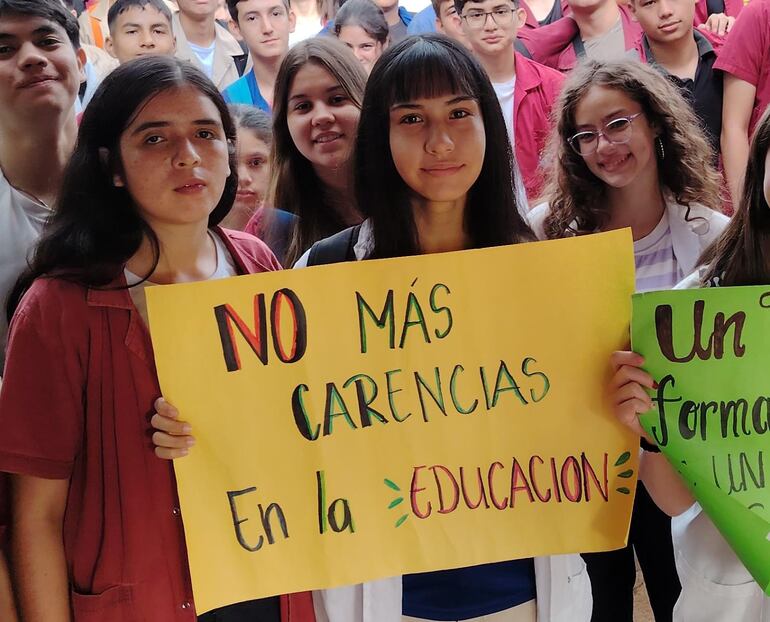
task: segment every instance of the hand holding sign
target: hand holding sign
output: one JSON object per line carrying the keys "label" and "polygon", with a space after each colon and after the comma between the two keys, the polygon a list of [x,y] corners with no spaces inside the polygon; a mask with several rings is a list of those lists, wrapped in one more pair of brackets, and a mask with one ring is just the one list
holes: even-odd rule
{"label": "hand holding sign", "polygon": [[[154,350],[163,393],[195,430],[196,448],[175,464],[197,610],[201,612],[251,598],[359,582],[388,576],[542,555],[619,548],[626,540],[637,467],[634,439],[610,416],[605,399],[608,356],[626,341],[633,277],[630,234],[625,231],[567,240],[379,261],[368,261],[147,290]],[[562,278],[567,264],[572,278]],[[539,270],[516,270],[534,264]]]}

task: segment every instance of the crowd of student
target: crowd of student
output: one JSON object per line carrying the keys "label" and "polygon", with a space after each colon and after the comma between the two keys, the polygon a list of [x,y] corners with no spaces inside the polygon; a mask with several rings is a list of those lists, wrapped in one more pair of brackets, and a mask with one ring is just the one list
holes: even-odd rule
{"label": "crowd of student", "polygon": [[[568,0],[435,0],[415,14],[392,0],[253,0],[96,0],[0,0],[0,335],[0,621],[192,621],[196,616],[172,463],[195,449],[190,427],[160,394],[147,327],[144,287],[335,262],[404,256],[554,239],[628,227],[633,233],[637,290],[770,283],[770,0]],[[611,394],[618,419],[641,436],[640,479],[627,549],[608,553],[553,556],[391,578],[366,584],[242,603],[200,616],[203,621],[379,622],[477,619],[518,622],[631,622],[637,557],[657,622],[770,622],[770,602],[639,425],[638,414],[649,410],[652,379],[633,352],[617,352],[612,360]]]}

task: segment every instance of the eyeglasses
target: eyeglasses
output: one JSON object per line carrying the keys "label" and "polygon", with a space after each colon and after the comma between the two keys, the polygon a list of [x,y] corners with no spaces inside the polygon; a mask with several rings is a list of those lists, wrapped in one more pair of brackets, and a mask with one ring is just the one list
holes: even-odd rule
{"label": "eyeglasses", "polygon": [[643,113],[642,112],[626,117],[619,117],[610,121],[604,125],[602,129],[596,130],[589,130],[578,132],[567,141],[572,148],[578,155],[585,156],[591,155],[598,149],[599,141],[599,137],[602,136],[610,143],[615,144],[623,144],[630,141],[632,134],[632,122]]}
{"label": "eyeglasses", "polygon": [[470,28],[475,29],[482,29],[486,23],[487,16],[491,16],[492,20],[499,26],[507,26],[512,22],[513,10],[507,7],[499,7],[491,11],[471,10],[462,16]]}

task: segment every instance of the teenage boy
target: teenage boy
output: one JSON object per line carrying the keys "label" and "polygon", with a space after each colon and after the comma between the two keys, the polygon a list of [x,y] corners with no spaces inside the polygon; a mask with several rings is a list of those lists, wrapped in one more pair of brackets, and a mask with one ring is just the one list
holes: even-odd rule
{"label": "teenage boy", "polygon": [[721,73],[713,70],[719,48],[723,42],[720,37],[692,27],[696,6],[694,0],[631,0],[629,5],[643,31],[642,47],[645,60],[661,72],[679,87],[686,99],[690,102],[705,128],[716,153],[719,149],[722,121],[723,82]]}
{"label": "teenage boy", "polygon": [[400,41],[408,36],[408,28],[415,15],[403,7],[399,6],[399,0],[373,0],[382,10],[389,28],[390,41],[391,45]]}
{"label": "teenage boy", "polygon": [[745,172],[748,161],[749,140],[760,117],[770,103],[770,0],[752,0],[740,13],[714,67],[724,72],[724,98],[721,143],[724,169],[734,205],[740,200]]}
{"label": "teenage boy", "polygon": [[[74,147],[77,131],[74,109],[80,83],[84,79],[83,68],[85,56],[79,48],[78,22],[58,0],[0,0],[0,44],[5,51],[0,56],[0,377],[2,373],[8,326],[5,311],[5,304],[13,284],[26,266],[28,257],[42,230],[61,183],[64,167]],[[7,478],[0,475],[0,620],[15,620],[4,558],[5,528],[9,521]]]}
{"label": "teenage boy", "polygon": [[407,30],[409,35],[423,34],[431,32],[438,32],[446,35],[462,43],[465,47],[470,47],[462,29],[461,21],[456,11],[453,0],[431,0],[431,4],[414,16]]}
{"label": "teenage boy", "polygon": [[537,61],[564,72],[573,68],[582,57],[599,60],[622,60],[626,58],[640,59],[642,55],[641,41],[642,33],[640,26],[634,19],[630,10],[625,4],[620,5],[614,0],[568,0],[570,17],[563,18],[540,28],[522,30],[518,37],[529,55]]}
{"label": "teenage boy", "polygon": [[177,44],[176,54],[177,58],[191,62],[205,73],[221,91],[237,80],[248,68],[248,54],[244,53],[239,43],[226,28],[216,22],[217,0],[178,0],[179,12],[174,15],[173,26]]}
{"label": "teenage boy", "polygon": [[147,55],[164,55],[173,56],[176,49],[176,42],[172,28],[172,13],[161,0],[116,0],[108,12],[108,19],[110,35],[105,42],[105,49],[122,64],[136,58]]}
{"label": "teenage boy", "polygon": [[518,4],[518,0],[454,0],[457,13],[461,19],[463,31],[473,52],[488,74],[499,100],[515,157],[529,202],[536,200],[542,190],[543,176],[540,164],[545,142],[551,129],[550,112],[561,88],[564,76],[558,72],[535,62],[515,52],[514,45],[518,31],[525,23],[526,13]]}
{"label": "teenage boy", "polygon": [[228,0],[228,7],[237,31],[248,47],[253,65],[252,69],[222,92],[227,103],[247,104],[257,107],[267,112],[271,110],[275,82],[280,65],[288,50],[289,44],[289,34],[295,30],[295,16],[289,5],[288,0]]}

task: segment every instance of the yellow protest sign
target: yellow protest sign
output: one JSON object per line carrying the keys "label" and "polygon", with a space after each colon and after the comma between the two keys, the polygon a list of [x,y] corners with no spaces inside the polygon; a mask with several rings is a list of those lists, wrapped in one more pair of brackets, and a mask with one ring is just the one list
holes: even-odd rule
{"label": "yellow protest sign", "polygon": [[149,289],[147,294],[152,337],[163,394],[192,423],[197,441],[189,456],[175,463],[198,613],[230,603],[270,595],[349,584],[394,575],[540,555],[614,549],[626,542],[638,460],[633,438],[614,419],[605,402],[610,352],[627,345],[633,277],[632,239],[628,230],[574,239],[391,260],[359,262]]}

